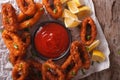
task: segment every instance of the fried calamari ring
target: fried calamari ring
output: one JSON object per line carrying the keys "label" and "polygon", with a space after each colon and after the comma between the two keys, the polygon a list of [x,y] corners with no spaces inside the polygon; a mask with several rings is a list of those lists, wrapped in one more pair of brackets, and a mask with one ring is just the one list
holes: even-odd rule
{"label": "fried calamari ring", "polygon": [[85,45],[78,41],[74,41],[73,43],[72,41],[70,52],[72,56],[73,53],[74,55],[76,51],[78,51],[80,58],[82,62],[82,68],[87,69],[89,69],[91,63],[90,62],[90,58],[89,54],[86,49],[85,46]]}
{"label": "fried calamari ring", "polygon": [[75,53],[69,56],[65,62],[63,63],[61,67],[65,72],[67,80],[69,80],[75,76],[80,68],[81,68],[82,64],[82,63],[79,56],[78,51],[75,51]]}
{"label": "fried calamari ring", "polygon": [[20,62],[17,62],[13,68],[12,73],[13,80],[26,80],[27,75],[28,77],[29,67],[30,66],[27,62],[23,61],[18,61]]}
{"label": "fried calamari ring", "polygon": [[51,58],[50,60],[49,60],[44,63],[43,62],[42,69],[43,80],[64,80],[64,75],[62,71],[59,66],[52,62]]}
{"label": "fried calamari ring", "polygon": [[28,16],[33,16],[36,12],[36,6],[33,0],[16,0],[16,3],[17,1],[18,6],[23,13]]}
{"label": "fried calamari ring", "polygon": [[84,44],[80,43],[79,48],[79,50],[81,54],[80,54],[82,61],[82,67],[85,69],[89,69],[89,68],[91,64],[90,56]]}
{"label": "fried calamari ring", "polygon": [[60,16],[61,18],[62,12],[62,5],[60,1],[61,0],[53,0],[53,5],[52,5],[54,9],[52,9],[50,2],[50,0],[42,0],[43,5],[44,4],[47,11],[51,16],[52,17],[55,19],[59,18]]}
{"label": "fried calamari ring", "polygon": [[[23,54],[25,55],[15,55],[16,53],[12,51],[10,51],[9,57],[9,61],[13,64],[11,65],[14,65],[18,62],[16,61],[22,60],[26,57],[26,53]],[[22,40],[25,44],[25,46],[23,47],[27,48],[29,46],[30,42],[30,34],[27,32],[23,32],[21,38]],[[17,49],[17,46],[16,47]]]}
{"label": "fried calamari ring", "polygon": [[18,24],[16,15],[15,10],[11,4],[7,3],[6,3],[2,5],[2,23],[5,29],[12,32],[16,32],[18,29],[19,25]]}
{"label": "fried calamari ring", "polygon": [[31,27],[39,20],[42,15],[43,15],[44,11],[42,4],[38,3],[36,4],[37,10],[37,11],[32,18],[31,18],[20,23],[20,25],[19,29],[21,30],[26,28]]}
{"label": "fried calamari ring", "polygon": [[4,30],[2,34],[2,37],[6,45],[10,52],[14,53],[15,56],[21,56],[25,55],[26,51],[26,43],[24,43],[20,37],[21,36],[19,36],[15,33],[10,32],[6,30]]}
{"label": "fried calamari ring", "polygon": [[[82,43],[88,46],[95,40],[97,33],[96,27],[94,21],[93,22],[92,18],[88,17],[89,18],[84,19],[82,23],[81,29],[80,36]],[[91,28],[89,32],[91,33],[88,33],[87,28],[88,27],[90,27]]]}

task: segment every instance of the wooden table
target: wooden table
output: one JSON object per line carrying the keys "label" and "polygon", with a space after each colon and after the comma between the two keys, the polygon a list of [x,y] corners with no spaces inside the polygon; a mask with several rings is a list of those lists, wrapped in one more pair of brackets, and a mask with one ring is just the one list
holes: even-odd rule
{"label": "wooden table", "polygon": [[83,79],[80,80],[120,80],[120,0],[93,0],[96,12],[96,15],[103,30],[105,36],[109,44],[110,52],[111,50],[110,57],[110,68],[106,70],[99,72],[93,74]]}

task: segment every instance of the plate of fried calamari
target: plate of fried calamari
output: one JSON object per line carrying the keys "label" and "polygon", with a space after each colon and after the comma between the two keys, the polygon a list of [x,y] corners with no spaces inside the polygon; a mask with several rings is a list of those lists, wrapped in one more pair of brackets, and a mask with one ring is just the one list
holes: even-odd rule
{"label": "plate of fried calamari", "polygon": [[3,1],[0,1],[0,19],[1,24],[0,27],[0,80],[56,80],[78,80],[87,76],[95,72],[98,72],[103,70],[109,68],[109,55],[110,53],[107,41],[103,33],[100,25],[96,17],[92,0],[7,0]]}

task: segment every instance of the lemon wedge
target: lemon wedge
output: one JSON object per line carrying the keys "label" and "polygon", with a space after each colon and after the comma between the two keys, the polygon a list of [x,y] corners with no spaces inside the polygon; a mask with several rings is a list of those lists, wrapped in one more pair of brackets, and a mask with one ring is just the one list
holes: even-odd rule
{"label": "lemon wedge", "polygon": [[75,27],[79,25],[81,21],[79,21],[77,15],[74,14],[67,9],[64,9],[62,16],[64,18],[64,22],[66,27]]}
{"label": "lemon wedge", "polygon": [[75,14],[79,12],[79,10],[78,6],[75,1],[72,0],[67,2],[68,8],[71,12]]}
{"label": "lemon wedge", "polygon": [[64,19],[65,17],[72,18],[78,20],[78,19],[77,15],[76,15],[72,13],[67,9],[64,9],[62,16]]}
{"label": "lemon wedge", "polygon": [[79,8],[78,17],[79,19],[83,19],[88,16],[90,16],[91,12],[91,9],[87,6],[83,6]]}
{"label": "lemon wedge", "polygon": [[88,52],[89,52],[96,48],[100,43],[100,41],[99,40],[95,40],[91,45],[86,48],[88,48]]}
{"label": "lemon wedge", "polygon": [[105,60],[105,56],[104,53],[98,50],[93,50],[92,59],[92,61],[101,62],[103,62]]}
{"label": "lemon wedge", "polygon": [[65,17],[64,22],[66,27],[68,28],[69,26],[69,28],[76,27],[80,24],[80,21],[78,20],[72,19],[74,18]]}

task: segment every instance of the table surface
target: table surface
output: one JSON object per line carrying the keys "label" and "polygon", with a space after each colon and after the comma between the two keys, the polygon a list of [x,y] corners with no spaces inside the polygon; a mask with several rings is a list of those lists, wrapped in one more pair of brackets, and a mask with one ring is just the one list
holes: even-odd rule
{"label": "table surface", "polygon": [[83,79],[80,80],[120,80],[120,41],[119,43],[120,39],[120,30],[119,32],[120,28],[120,0],[93,0],[96,12],[96,15],[98,19],[103,31],[106,38],[108,42],[110,50],[110,68],[106,70],[99,72],[93,74]]}

